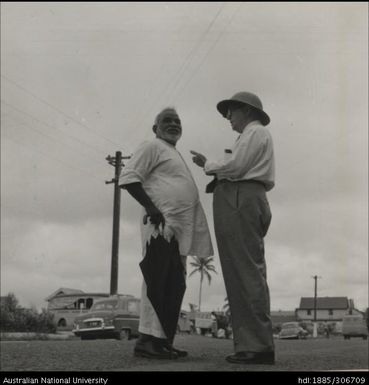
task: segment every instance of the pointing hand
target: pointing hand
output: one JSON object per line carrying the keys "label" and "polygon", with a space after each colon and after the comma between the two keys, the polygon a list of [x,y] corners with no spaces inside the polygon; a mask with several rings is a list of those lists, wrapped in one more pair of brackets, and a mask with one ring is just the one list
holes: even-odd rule
{"label": "pointing hand", "polygon": [[205,164],[207,159],[205,156],[200,153],[191,150],[190,153],[195,156],[192,157],[193,162],[200,167],[204,167]]}

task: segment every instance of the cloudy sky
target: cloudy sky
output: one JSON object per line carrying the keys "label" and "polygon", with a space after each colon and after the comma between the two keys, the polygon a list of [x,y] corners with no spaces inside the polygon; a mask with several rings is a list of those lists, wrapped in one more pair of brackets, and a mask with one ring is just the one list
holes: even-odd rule
{"label": "cloudy sky", "polygon": [[[215,109],[217,102],[243,90],[258,93],[271,119],[270,129],[274,140],[277,171],[275,188],[268,194],[273,214],[272,224],[265,241],[272,309],[295,310],[301,297],[314,295],[314,275],[318,275],[318,296],[346,296],[354,299],[357,308],[364,309],[368,302],[368,3],[330,3],[154,2],[110,3],[106,2],[10,3],[1,4],[1,296],[13,291],[24,306],[46,307],[45,297],[60,287],[74,288],[92,292],[108,292],[110,287],[113,187],[104,183],[113,177],[113,169],[104,158],[120,150],[127,156],[144,140],[152,138],[151,126],[157,112],[168,105],[176,107],[183,123],[183,136],[177,146],[193,172],[213,237],[212,196],[202,192],[209,180],[191,161],[190,149],[202,152],[210,158],[218,158],[237,138],[228,123]],[[121,206],[119,269],[119,292],[140,295],[141,275],[138,265],[141,256],[139,226],[141,207],[124,191]],[[220,309],[224,304],[225,292],[217,251],[214,262],[218,273],[203,289],[202,310]],[[189,277],[183,307],[198,301],[199,276]]]}

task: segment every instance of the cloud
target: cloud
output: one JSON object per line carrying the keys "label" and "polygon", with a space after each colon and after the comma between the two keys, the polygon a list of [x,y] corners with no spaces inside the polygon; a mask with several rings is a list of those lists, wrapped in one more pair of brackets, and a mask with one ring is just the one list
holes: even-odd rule
{"label": "cloud", "polygon": [[[313,295],[313,275],[320,275],[319,293],[332,296],[341,295],[353,298],[361,309],[367,306],[368,231],[367,98],[367,6],[363,4],[346,4],[172,3],[148,4],[131,3],[91,4],[87,9],[78,4],[35,4],[31,6],[7,3],[2,6],[1,211],[1,292],[13,291],[26,303],[43,304],[43,299],[59,287],[71,287],[89,291],[109,291],[110,275],[113,199],[113,186],[104,184],[113,177],[113,169],[104,158],[120,150],[127,156],[144,140],[153,137],[151,128],[156,113],[167,105],[176,105],[183,122],[183,136],[177,147],[193,173],[208,220],[216,252],[214,263],[218,272],[210,286],[203,284],[203,309],[219,308],[224,304],[225,291],[213,229],[212,196],[203,192],[210,179],[191,163],[190,149],[202,152],[210,158],[219,158],[237,137],[216,109],[216,103],[242,89],[258,93],[272,121],[270,128],[274,141],[276,160],[276,187],[268,194],[273,214],[272,224],[265,241],[269,283],[273,309],[295,309],[301,296]],[[139,228],[141,208],[126,191],[122,191],[119,268],[119,291],[140,296],[142,278],[138,263],[142,255]],[[188,280],[184,305],[198,302],[199,279],[195,276]]]}

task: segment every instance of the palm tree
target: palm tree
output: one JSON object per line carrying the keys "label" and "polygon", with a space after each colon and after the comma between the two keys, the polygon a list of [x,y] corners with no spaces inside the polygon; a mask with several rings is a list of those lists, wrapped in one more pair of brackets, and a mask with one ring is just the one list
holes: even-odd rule
{"label": "palm tree", "polygon": [[225,302],[223,306],[223,310],[228,318],[229,316],[230,318],[230,307],[228,298],[227,296],[224,300]]}
{"label": "palm tree", "polygon": [[190,273],[189,277],[195,273],[198,272],[200,273],[200,281],[199,298],[199,302],[198,309],[200,312],[201,308],[201,304],[202,286],[204,275],[206,276],[208,280],[208,284],[210,285],[211,281],[211,272],[217,273],[215,269],[214,265],[210,264],[213,262],[214,258],[212,257],[207,257],[203,258],[199,257],[191,257],[195,260],[194,261],[189,263],[194,267],[194,270]]}

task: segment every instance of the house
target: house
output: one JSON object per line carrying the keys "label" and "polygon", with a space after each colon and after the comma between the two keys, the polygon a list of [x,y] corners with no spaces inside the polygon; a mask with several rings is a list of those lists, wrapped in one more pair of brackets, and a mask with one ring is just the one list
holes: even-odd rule
{"label": "house", "polygon": [[48,303],[48,305],[52,304],[55,298],[58,297],[59,297],[72,294],[82,294],[84,293],[82,290],[66,288],[59,288],[47,297],[45,299]]}
{"label": "house", "polygon": [[[342,321],[344,314],[361,314],[361,312],[354,308],[353,300],[349,299],[346,297],[317,297],[316,302],[316,320],[325,322]],[[314,303],[314,297],[302,297],[300,301],[300,306],[295,310],[296,314],[296,319],[299,321],[313,321],[314,319],[315,308]]]}

